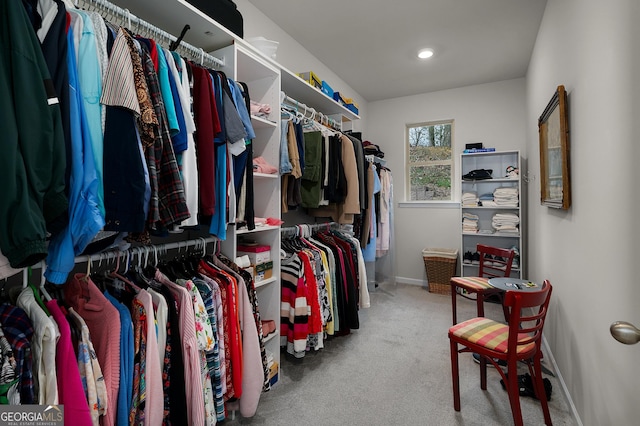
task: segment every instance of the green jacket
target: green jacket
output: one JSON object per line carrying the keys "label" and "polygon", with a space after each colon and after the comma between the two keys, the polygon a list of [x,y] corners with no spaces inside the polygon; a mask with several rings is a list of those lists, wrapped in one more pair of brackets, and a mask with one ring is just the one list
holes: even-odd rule
{"label": "green jacket", "polygon": [[43,259],[47,253],[46,245],[47,225],[65,213],[68,204],[65,194],[64,174],[66,165],[64,140],[58,102],[38,39],[21,2],[14,0],[0,1],[0,194],[0,249],[14,268],[32,265]]}

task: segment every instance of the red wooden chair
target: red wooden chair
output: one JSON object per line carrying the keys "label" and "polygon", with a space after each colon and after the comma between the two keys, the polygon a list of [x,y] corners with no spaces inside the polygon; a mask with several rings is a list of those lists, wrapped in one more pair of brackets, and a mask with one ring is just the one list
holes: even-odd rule
{"label": "red wooden chair", "polygon": [[[540,291],[505,291],[504,305],[509,309],[508,325],[482,317],[476,317],[452,326],[448,333],[450,341],[454,404],[454,410],[460,411],[460,398],[458,353],[471,352],[480,354],[481,389],[486,390],[486,368],[487,362],[491,363],[501,375],[506,386],[513,415],[514,424],[518,426],[523,424],[520,401],[517,365],[519,361],[527,363],[532,378],[536,396],[541,403],[545,424],[551,426],[552,424],[542,377],[541,357],[541,338],[552,290],[550,282],[545,280]],[[507,373],[498,367],[498,360],[506,361]],[[525,315],[525,309],[532,314]],[[458,350],[458,344],[463,347]]]}
{"label": "red wooden chair", "polygon": [[[479,272],[477,277],[452,277],[450,281],[451,288],[453,324],[457,324],[457,294],[473,300],[469,295],[475,294],[475,299],[477,302],[477,316],[484,316],[484,302],[486,298],[492,295],[496,295],[502,303],[504,292],[489,285],[487,279],[495,277],[509,277],[511,272],[515,251],[513,250],[478,244],[477,249],[479,256]],[[509,315],[505,309],[505,318]]]}

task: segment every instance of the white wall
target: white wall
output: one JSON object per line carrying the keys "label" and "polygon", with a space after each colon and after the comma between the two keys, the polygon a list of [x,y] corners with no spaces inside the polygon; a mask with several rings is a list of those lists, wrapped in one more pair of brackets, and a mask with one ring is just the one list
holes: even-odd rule
{"label": "white wall", "polygon": [[[613,340],[608,327],[615,320],[628,320],[640,326],[640,292],[631,266],[638,261],[637,243],[639,234],[634,211],[639,206],[636,173],[639,158],[636,125],[639,116],[639,60],[637,20],[640,16],[637,0],[617,0],[609,2],[574,0],[549,0],[529,68],[527,79],[528,152],[535,154],[538,146],[538,134],[535,119],[543,110],[557,85],[563,84],[568,92],[573,202],[569,212],[548,209],[539,204],[539,178],[529,187],[530,263],[531,278],[538,280],[549,278],[555,287],[545,335],[583,423],[587,425],[619,425],[638,424],[640,409],[638,402],[640,346],[624,346]],[[539,155],[529,155],[530,169],[539,171]]]}
{"label": "white wall", "polygon": [[[408,207],[397,205],[405,199],[405,129],[407,124],[447,119],[454,119],[455,167],[459,170],[459,157],[466,143],[483,142],[485,147],[494,147],[498,150],[520,150],[522,156],[526,158],[525,89],[525,79],[517,79],[500,82],[466,87],[369,103],[366,133],[368,140],[379,145],[384,152],[387,165],[392,171],[394,180],[396,253],[396,270],[400,281],[422,284],[427,279],[421,252],[426,247],[459,248],[461,243],[461,222],[458,204],[433,207],[416,206]],[[456,185],[454,192],[456,202],[460,199]],[[458,175],[455,171],[454,182]]]}
{"label": "white wall", "polygon": [[[404,130],[406,123],[453,118],[455,122],[456,153],[460,153],[466,142],[481,141],[498,149],[520,149],[536,179],[529,184],[529,228],[528,257],[530,276],[533,280],[550,279],[555,286],[545,335],[581,420],[584,425],[637,425],[640,412],[638,401],[640,345],[624,346],[612,340],[608,330],[613,321],[626,320],[640,326],[640,287],[633,278],[632,267],[639,253],[634,244],[640,237],[633,213],[640,204],[637,165],[640,155],[634,125],[640,117],[640,84],[633,79],[640,77],[640,26],[634,25],[640,17],[640,3],[636,0],[549,0],[531,62],[527,78],[369,103],[355,96],[361,107],[363,120],[357,124],[369,140],[380,145],[393,172],[396,202],[404,199]],[[539,205],[539,165],[537,119],[559,83],[569,91],[573,204],[569,212],[559,212]],[[422,283],[426,278],[420,252],[425,246],[459,247],[460,220],[458,208],[400,208],[396,205],[395,218],[397,274],[408,282]],[[292,71],[314,70],[325,79],[344,84],[341,80],[246,0],[236,0],[245,20],[246,37],[261,35],[280,42],[278,61]]]}
{"label": "white wall", "polygon": [[362,118],[353,122],[353,130],[360,131],[366,127],[367,107],[367,102],[354,90],[330,69],[316,58],[298,42],[283,30],[247,0],[234,0],[243,16],[244,24],[244,39],[246,40],[252,37],[262,36],[270,40],[278,41],[279,45],[276,54],[276,61],[290,71],[296,73],[312,71],[324,80],[330,83],[333,89],[349,94],[359,105],[359,114]]}

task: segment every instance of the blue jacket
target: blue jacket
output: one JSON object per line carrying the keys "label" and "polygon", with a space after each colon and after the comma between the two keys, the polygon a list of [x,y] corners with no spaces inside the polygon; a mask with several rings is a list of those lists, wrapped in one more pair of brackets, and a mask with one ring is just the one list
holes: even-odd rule
{"label": "blue jacket", "polygon": [[80,254],[104,225],[104,220],[98,206],[98,181],[92,148],[91,135],[83,105],[83,101],[79,86],[75,58],[73,32],[70,27],[67,37],[69,45],[67,60],[69,75],[72,150],[71,157],[71,175],[69,189],[69,224],[63,231],[52,238],[48,250],[46,278],[54,284],[63,284],[67,279],[68,274],[75,267],[75,256]]}

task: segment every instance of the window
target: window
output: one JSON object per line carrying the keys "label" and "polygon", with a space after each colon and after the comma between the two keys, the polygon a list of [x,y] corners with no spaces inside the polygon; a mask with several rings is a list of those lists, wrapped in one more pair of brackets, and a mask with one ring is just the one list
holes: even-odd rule
{"label": "window", "polygon": [[408,154],[407,158],[408,184],[409,192],[407,201],[451,201],[451,187],[453,168],[452,148],[453,142],[453,120],[407,125],[407,146]]}

